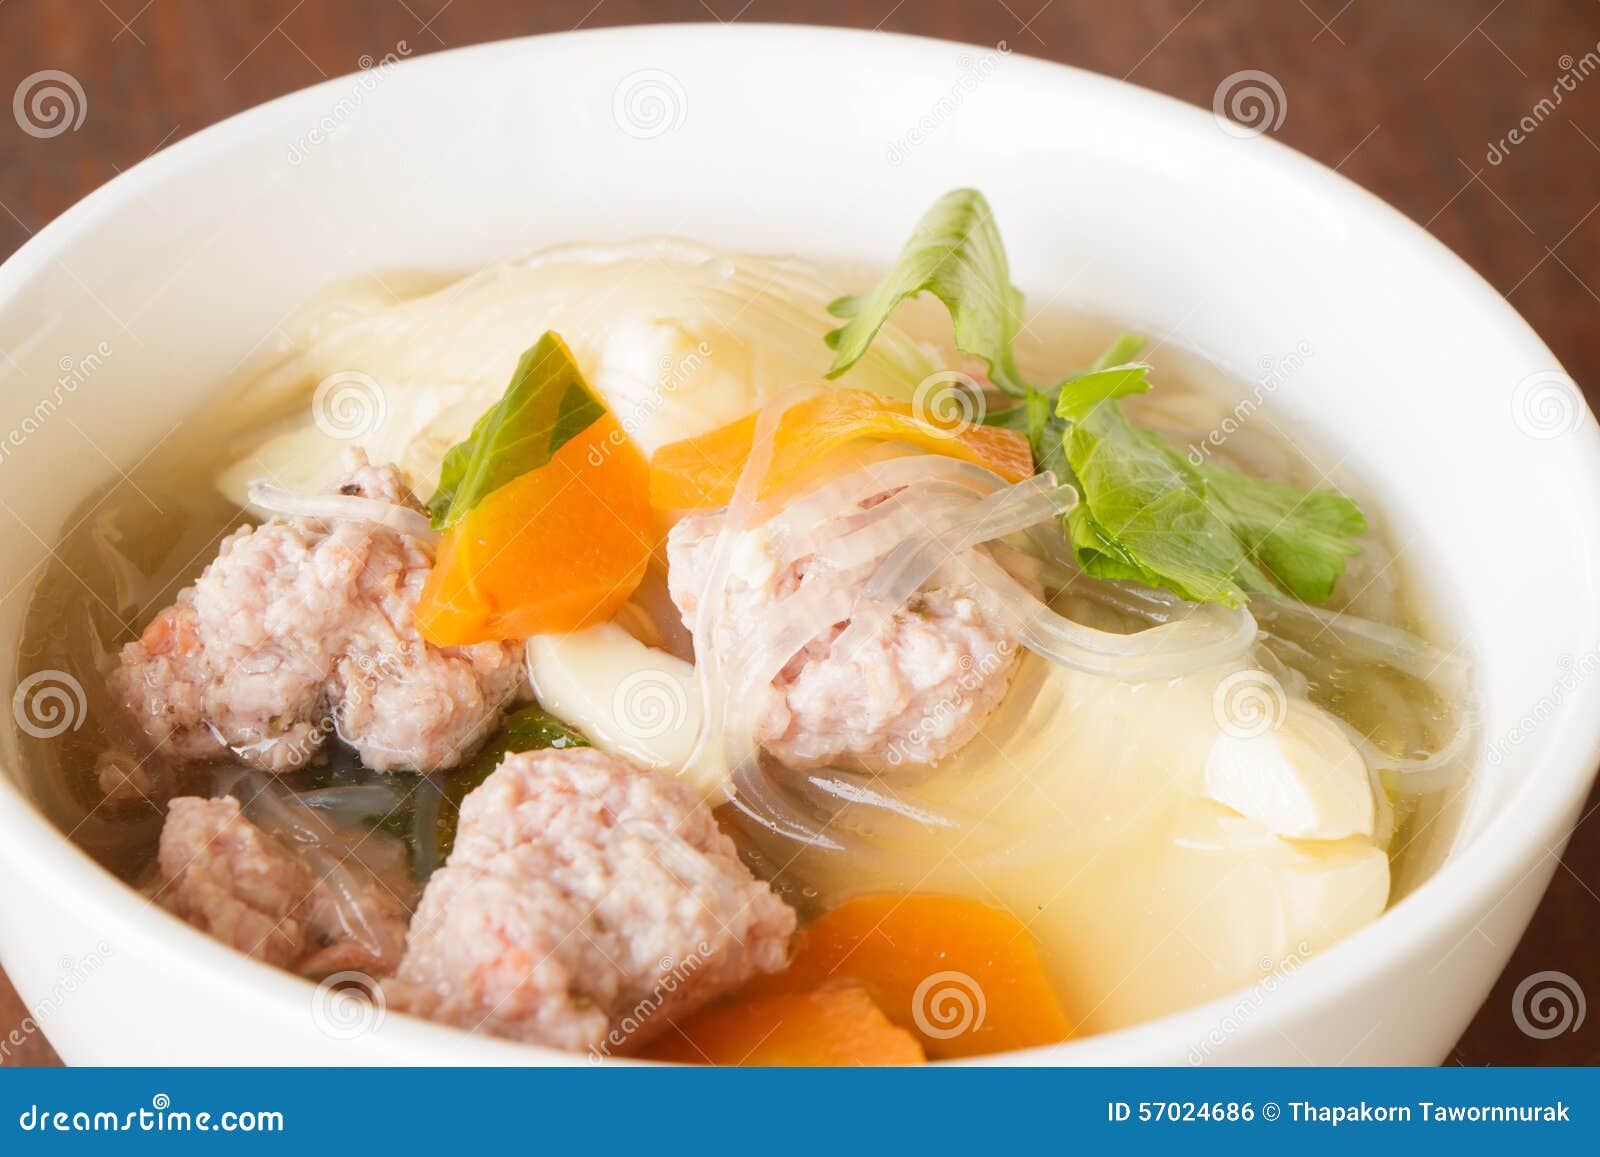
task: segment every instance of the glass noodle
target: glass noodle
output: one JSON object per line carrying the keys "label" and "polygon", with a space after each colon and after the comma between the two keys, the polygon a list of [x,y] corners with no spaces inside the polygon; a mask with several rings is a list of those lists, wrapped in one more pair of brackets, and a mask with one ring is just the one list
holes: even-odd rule
{"label": "glass noodle", "polygon": [[[809,786],[812,796],[944,824],[955,821],[909,806],[884,789],[882,777],[845,769],[799,778],[764,761],[756,738],[762,689],[831,624],[849,622],[831,645],[835,660],[848,658],[933,581],[969,585],[985,608],[1032,652],[1062,667],[1131,684],[1165,680],[1244,659],[1284,670],[1297,690],[1325,689],[1353,664],[1383,668],[1391,678],[1462,688],[1466,662],[1399,628],[1281,598],[1258,596],[1247,609],[1189,603],[1165,591],[1088,577],[1077,568],[1060,525],[1078,496],[1046,472],[1011,486],[981,467],[932,454],[890,454],[799,494],[757,499],[772,459],[780,417],[815,388],[798,386],[769,400],[758,413],[752,449],[723,518],[697,604],[693,651],[704,710],[693,763],[718,758],[734,786],[734,805],[757,826],[801,844],[833,851],[847,850],[830,809],[798,805],[793,791]],[[744,536],[758,532],[780,571],[808,558],[867,578],[857,591],[828,585],[796,591],[732,648],[721,641],[734,563]],[[1461,774],[1473,731],[1471,713],[1461,708],[1443,737],[1405,755],[1390,752],[1346,719],[1339,722],[1373,774],[1380,801],[1440,790]],[[1120,618],[1123,630],[1101,629],[1054,609],[1055,597],[1068,590]],[[1296,645],[1310,633],[1316,646]]]}

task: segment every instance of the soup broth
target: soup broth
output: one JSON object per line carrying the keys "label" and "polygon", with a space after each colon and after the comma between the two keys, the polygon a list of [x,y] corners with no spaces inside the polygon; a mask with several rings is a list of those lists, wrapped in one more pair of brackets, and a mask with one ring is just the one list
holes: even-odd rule
{"label": "soup broth", "polygon": [[[1411,677],[1381,662],[1318,653],[1325,620],[1268,619],[1251,663],[1135,685],[1069,671],[1027,652],[1000,708],[966,749],[937,765],[878,776],[765,774],[789,805],[838,837],[832,850],[781,836],[725,803],[718,814],[746,861],[807,919],[863,894],[930,892],[961,895],[1013,914],[1033,935],[1076,1033],[1102,1032],[1176,1010],[1292,968],[1367,921],[1432,870],[1451,847],[1465,790],[1466,750],[1417,792],[1386,790],[1379,801],[1378,839],[1280,839],[1217,801],[1205,786],[1214,715],[1228,678],[1257,669],[1343,720],[1395,759],[1438,748],[1461,726],[1470,688]],[[397,275],[336,287],[287,327],[284,348],[219,393],[217,402],[71,518],[31,601],[20,671],[70,671],[83,685],[90,705],[83,727],[46,740],[24,737],[36,793],[57,824],[109,870],[135,886],[148,879],[162,822],[162,792],[116,807],[102,803],[95,772],[104,752],[129,745],[102,679],[114,654],[213,559],[224,536],[254,518],[218,485],[272,465],[269,434],[303,427],[315,375],[294,357],[351,319],[436,290],[449,279]],[[1284,401],[1313,355],[1290,348],[1254,367],[1253,380],[1232,376],[1170,340],[1146,347],[1156,389],[1124,403],[1140,424],[1163,432],[1195,462],[1215,462],[1307,488],[1335,486],[1360,500],[1372,523],[1328,607],[1437,639],[1447,636],[1435,607],[1421,605],[1412,574],[1427,561],[1394,547],[1373,498],[1294,422]],[[1086,313],[1052,307],[1029,319],[1016,353],[1036,381],[1091,362],[1123,328]],[[1072,585],[1044,581],[1051,605],[1077,619],[1124,632],[1137,624]],[[388,378],[399,354],[377,334],[344,346],[345,369]],[[914,339],[947,344],[949,322],[936,303],[917,300],[897,320]],[[828,285],[867,284],[859,270],[829,270]],[[484,283],[474,291],[476,303],[516,289]],[[425,496],[436,479],[412,478]]]}

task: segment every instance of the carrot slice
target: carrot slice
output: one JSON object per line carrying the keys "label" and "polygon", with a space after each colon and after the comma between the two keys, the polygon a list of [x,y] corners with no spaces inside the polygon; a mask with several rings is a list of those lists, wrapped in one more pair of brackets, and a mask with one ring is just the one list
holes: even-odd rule
{"label": "carrot slice", "polygon": [[758,978],[740,990],[751,999],[833,986],[860,987],[870,994],[891,1021],[916,1035],[931,1059],[960,1057],[1056,1043],[1070,1036],[1071,1025],[1049,981],[1033,939],[1025,925],[1007,913],[969,899],[941,894],[870,895],[847,901],[802,928],[796,954],[786,971]]}
{"label": "carrot slice", "polygon": [[647,500],[648,465],[612,416],[606,414],[563,444],[547,463],[494,490],[446,532],[416,608],[417,627],[425,639],[439,647],[575,630],[611,618],[641,582],[653,547],[654,516]]}
{"label": "carrot slice", "polygon": [[917,1064],[926,1058],[914,1035],[892,1024],[865,991],[857,987],[824,991],[781,994],[711,1006],[674,1025],[640,1054],[648,1059],[685,1063],[756,1066],[851,1066]]}
{"label": "carrot slice", "polygon": [[[1033,474],[1033,461],[1027,439],[1017,431],[961,421],[950,421],[922,412],[911,403],[856,390],[829,390],[795,404],[779,419],[772,463],[760,491],[764,498],[830,452],[858,439],[907,442],[923,450],[983,465],[1011,483],[1020,482]],[[705,434],[661,447],[650,459],[650,500],[657,509],[687,509],[724,505],[732,498],[734,487],[752,448],[757,416],[751,415]]]}

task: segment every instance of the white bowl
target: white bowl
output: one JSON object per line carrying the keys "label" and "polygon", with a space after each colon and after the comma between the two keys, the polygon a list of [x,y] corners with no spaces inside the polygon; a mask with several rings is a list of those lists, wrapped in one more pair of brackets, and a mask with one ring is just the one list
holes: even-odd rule
{"label": "white bowl", "polygon": [[[230,119],[147,160],[62,215],[0,269],[0,429],[25,432],[0,463],[6,547],[0,565],[0,649],[15,655],[28,592],[69,510],[148,451],[303,299],[330,279],[377,269],[471,266],[553,242],[675,232],[741,249],[889,259],[923,207],[957,184],[983,187],[1002,220],[1018,283],[1039,304],[1056,295],[1142,326],[1245,373],[1305,343],[1314,353],[1272,404],[1315,430],[1385,499],[1385,515],[1468,636],[1478,659],[1484,737],[1504,754],[1478,768],[1474,805],[1448,863],[1378,921],[1272,986],[1110,1034],[1004,1058],[1033,1063],[1433,1063],[1444,1057],[1504,966],[1552,872],[1600,758],[1599,624],[1600,431],[1548,350],[1496,292],[1422,230],[1339,176],[1265,138],[1225,131],[1210,113],[1097,76],[985,49],[874,34],[746,25],[623,29],[544,37],[453,51],[332,81]],[[34,810],[12,734],[0,738],[0,960],[66,1061],[77,1063],[557,1062],[571,1058],[391,1016],[360,1034],[332,1022],[308,984],[244,959],[147,904],[92,862]],[[105,345],[100,367],[44,422],[25,423],[62,373]]]}

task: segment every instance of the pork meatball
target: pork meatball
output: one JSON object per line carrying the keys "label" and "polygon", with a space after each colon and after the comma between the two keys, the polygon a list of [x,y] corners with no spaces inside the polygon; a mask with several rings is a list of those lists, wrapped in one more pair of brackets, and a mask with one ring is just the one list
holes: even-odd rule
{"label": "pork meatball", "polygon": [[[243,528],[225,540],[216,560],[122,652],[110,679],[111,690],[162,754],[180,760],[209,760],[229,755],[274,774],[304,766],[335,732],[357,750],[364,764],[377,770],[450,768],[470,755],[498,722],[524,683],[519,646],[509,642],[438,649],[422,640],[413,613],[433,558],[429,544],[406,534],[365,521],[294,518]],[[421,509],[393,467],[373,467],[360,450],[351,450],[337,491]]]}
{"label": "pork meatball", "polygon": [[644,1041],[682,1014],[759,973],[783,967],[796,914],[744,866],[707,807],[675,780],[590,748],[513,753],[463,803],[453,855],[428,883],[409,933],[405,955],[395,979],[384,986],[391,1006],[458,1026],[563,1049],[608,1054]]}
{"label": "pork meatball", "polygon": [[[833,646],[852,621],[847,617],[805,623],[819,604],[848,607],[874,571],[872,562],[839,567],[819,552],[784,563],[763,529],[745,531],[735,545],[721,613],[712,640],[726,663],[736,662],[758,636],[791,619],[814,632],[748,706],[755,721],[755,741],[782,764],[800,771],[832,766],[879,772],[903,765],[931,765],[967,744],[1005,695],[1020,652],[1016,642],[984,608],[973,585],[960,581],[959,557],[943,570],[955,579],[938,578],[845,654]],[[667,539],[669,590],[687,625],[693,631],[724,516],[720,512],[687,518],[675,524]]]}
{"label": "pork meatball", "polygon": [[315,977],[353,968],[377,976],[394,971],[407,927],[404,903],[377,876],[342,853],[321,873],[304,857],[244,817],[237,799],[225,796],[216,798],[182,797],[172,800],[161,832],[158,855],[160,881],[153,898],[180,917],[224,943],[265,962]]}

